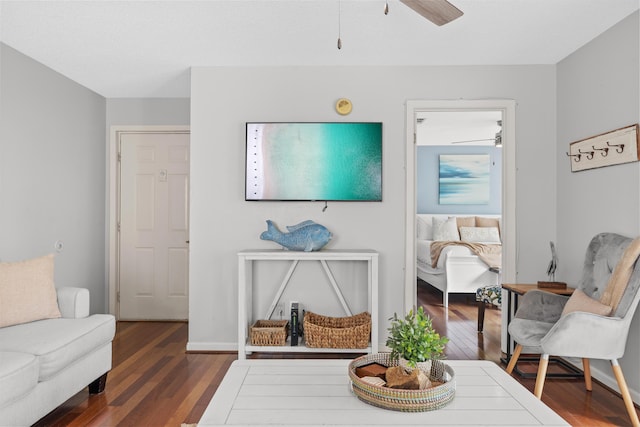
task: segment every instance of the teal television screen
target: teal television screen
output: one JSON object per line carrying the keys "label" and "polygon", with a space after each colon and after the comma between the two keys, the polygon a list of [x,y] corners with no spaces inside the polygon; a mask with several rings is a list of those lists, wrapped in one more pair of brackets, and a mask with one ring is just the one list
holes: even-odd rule
{"label": "teal television screen", "polygon": [[246,160],[245,201],[267,200],[278,201],[382,201],[382,122],[292,123],[252,123],[246,123]]}

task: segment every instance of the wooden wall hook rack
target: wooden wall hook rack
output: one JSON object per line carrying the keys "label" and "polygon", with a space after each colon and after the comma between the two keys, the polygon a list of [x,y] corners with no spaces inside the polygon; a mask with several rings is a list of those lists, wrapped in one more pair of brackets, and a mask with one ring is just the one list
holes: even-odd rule
{"label": "wooden wall hook rack", "polygon": [[[574,142],[570,144],[570,150],[565,154],[573,160],[570,163],[572,173],[573,172],[638,161],[640,151],[639,147],[640,143],[638,134],[639,124],[633,125]],[[597,151],[600,155],[596,156]]]}

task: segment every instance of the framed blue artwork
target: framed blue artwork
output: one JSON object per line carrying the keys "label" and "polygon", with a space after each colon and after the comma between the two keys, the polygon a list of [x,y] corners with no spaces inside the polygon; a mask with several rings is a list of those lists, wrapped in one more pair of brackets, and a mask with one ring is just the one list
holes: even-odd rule
{"label": "framed blue artwork", "polygon": [[489,204],[490,196],[490,154],[441,154],[439,157],[439,204],[444,205],[484,205]]}

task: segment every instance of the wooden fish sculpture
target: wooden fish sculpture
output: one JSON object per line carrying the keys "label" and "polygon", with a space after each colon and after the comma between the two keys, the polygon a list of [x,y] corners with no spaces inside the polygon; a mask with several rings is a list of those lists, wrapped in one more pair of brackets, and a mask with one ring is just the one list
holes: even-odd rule
{"label": "wooden fish sculpture", "polygon": [[267,220],[267,231],[263,232],[260,237],[263,240],[268,240],[273,241],[290,250],[307,252],[320,250],[331,240],[332,235],[327,228],[310,220],[305,221],[293,226],[287,226],[288,233],[281,232],[271,220]]}

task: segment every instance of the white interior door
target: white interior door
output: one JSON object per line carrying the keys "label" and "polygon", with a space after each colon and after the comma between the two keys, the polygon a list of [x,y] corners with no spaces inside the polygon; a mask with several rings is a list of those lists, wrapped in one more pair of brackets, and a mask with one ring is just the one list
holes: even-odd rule
{"label": "white interior door", "polygon": [[119,318],[125,320],[188,320],[188,267],[189,147],[189,132],[168,132],[130,133],[124,132],[119,134],[120,161],[119,248]]}

